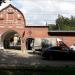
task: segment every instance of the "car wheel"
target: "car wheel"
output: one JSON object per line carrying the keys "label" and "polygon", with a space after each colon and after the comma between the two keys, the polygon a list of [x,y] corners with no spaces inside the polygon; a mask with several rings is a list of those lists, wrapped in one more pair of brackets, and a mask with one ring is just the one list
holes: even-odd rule
{"label": "car wheel", "polygon": [[52,60],[53,60],[53,56],[51,55],[49,55],[49,59]]}

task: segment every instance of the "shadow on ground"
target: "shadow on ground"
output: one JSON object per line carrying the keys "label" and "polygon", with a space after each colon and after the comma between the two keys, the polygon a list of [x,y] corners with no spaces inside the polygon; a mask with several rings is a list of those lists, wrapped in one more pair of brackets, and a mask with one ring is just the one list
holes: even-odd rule
{"label": "shadow on ground", "polygon": [[39,66],[37,65],[43,66],[47,65],[52,66],[61,66],[70,65],[74,66],[75,65],[75,61],[70,61],[56,60],[43,60],[40,55],[36,54],[37,53],[33,54],[35,53],[25,51],[25,52],[14,50],[0,50],[0,68],[2,66],[9,65],[16,66],[14,65],[18,66],[16,65],[25,66],[33,66],[31,65],[36,66],[34,65]]}

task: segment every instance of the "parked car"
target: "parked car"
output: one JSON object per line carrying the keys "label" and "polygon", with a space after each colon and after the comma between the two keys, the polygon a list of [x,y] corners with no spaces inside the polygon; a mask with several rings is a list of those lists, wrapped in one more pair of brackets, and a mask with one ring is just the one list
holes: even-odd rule
{"label": "parked car", "polygon": [[63,60],[68,59],[75,59],[75,51],[71,50],[70,48],[58,46],[54,46],[56,47],[50,47],[43,49],[42,48],[42,53],[41,53],[43,58],[54,59],[65,59]]}

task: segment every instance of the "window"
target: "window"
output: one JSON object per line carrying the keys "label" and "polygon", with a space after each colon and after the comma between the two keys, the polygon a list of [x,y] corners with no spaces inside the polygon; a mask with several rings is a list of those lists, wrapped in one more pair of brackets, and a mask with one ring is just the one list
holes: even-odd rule
{"label": "window", "polygon": [[51,47],[53,48],[49,48],[52,50],[61,50],[61,47]]}

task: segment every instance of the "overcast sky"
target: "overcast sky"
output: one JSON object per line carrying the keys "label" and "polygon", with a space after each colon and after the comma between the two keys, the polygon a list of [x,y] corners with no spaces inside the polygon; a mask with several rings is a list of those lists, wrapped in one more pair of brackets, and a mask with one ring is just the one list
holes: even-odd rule
{"label": "overcast sky", "polygon": [[[12,2],[11,3],[15,6],[22,11],[26,19],[28,25],[44,25],[47,23],[45,22],[50,23],[54,24],[56,19],[58,15],[58,14],[62,15],[66,17],[70,17],[71,15],[75,16],[75,0],[12,0]],[[6,6],[10,3],[9,0],[7,0],[7,1],[4,5],[3,3],[1,8],[5,7]]]}

